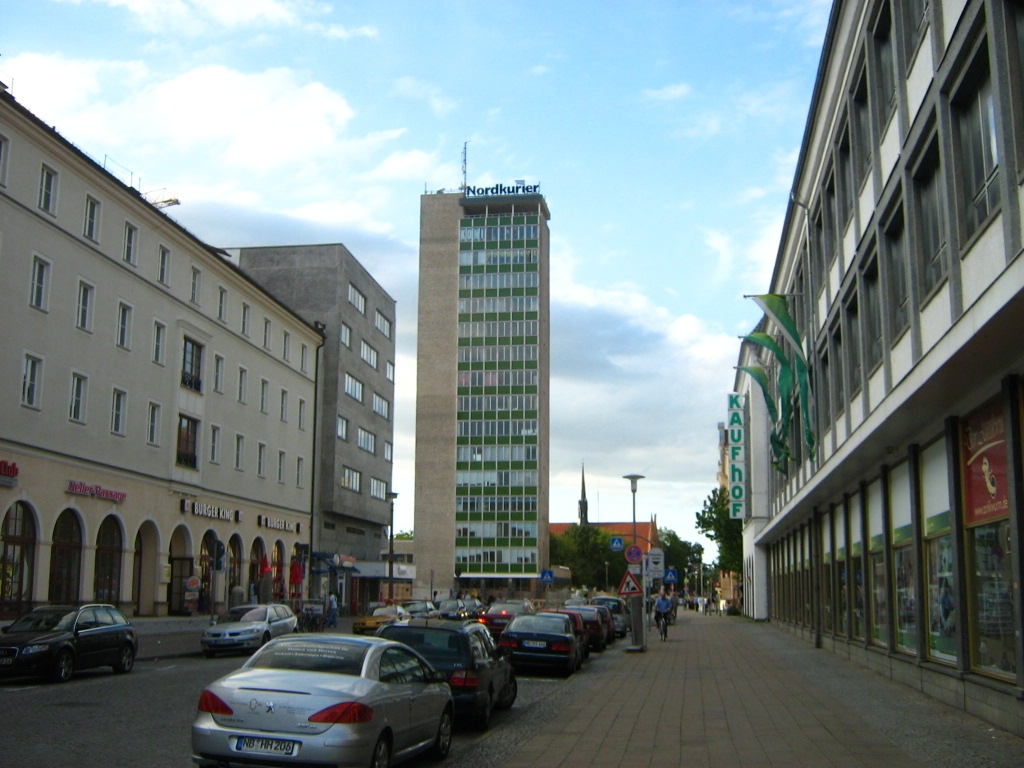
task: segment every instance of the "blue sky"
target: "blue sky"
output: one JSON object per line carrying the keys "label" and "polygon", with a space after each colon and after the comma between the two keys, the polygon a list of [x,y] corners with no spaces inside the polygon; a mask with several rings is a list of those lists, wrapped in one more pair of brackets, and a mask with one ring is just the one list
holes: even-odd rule
{"label": "blue sky", "polygon": [[694,528],[694,516],[716,483],[718,422],[724,420],[741,334],[751,331],[761,314],[743,295],[767,291],[831,5],[830,0],[553,0],[501,3],[394,0],[6,0],[0,33],[0,78],[22,104],[111,171],[156,199],[176,196],[182,203],[166,212],[211,246],[343,242],[397,301],[396,527],[407,530],[413,526],[416,304],[419,197],[426,190],[455,189],[462,183],[461,154],[467,145],[469,185],[522,180],[540,184],[552,214],[552,368],[551,521],[574,521],[584,463],[592,520],[630,520],[629,473],[641,473],[636,514],[715,550]]}

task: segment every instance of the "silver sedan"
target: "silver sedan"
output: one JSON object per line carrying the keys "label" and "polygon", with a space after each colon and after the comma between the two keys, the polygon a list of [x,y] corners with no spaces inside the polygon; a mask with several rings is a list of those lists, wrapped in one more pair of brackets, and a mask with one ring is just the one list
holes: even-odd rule
{"label": "silver sedan", "polygon": [[200,641],[202,649],[208,657],[213,657],[219,651],[255,650],[275,638],[296,631],[297,617],[287,605],[274,603],[268,604],[241,605],[231,608],[221,620],[205,629]]}
{"label": "silver sedan", "polygon": [[453,702],[446,676],[408,646],[381,638],[330,634],[326,635],[293,635],[272,641],[248,659],[242,667],[211,684],[202,692],[192,730],[192,760],[200,766],[271,763],[277,766],[327,765],[381,768],[427,750],[436,758],[444,758],[451,749]]}

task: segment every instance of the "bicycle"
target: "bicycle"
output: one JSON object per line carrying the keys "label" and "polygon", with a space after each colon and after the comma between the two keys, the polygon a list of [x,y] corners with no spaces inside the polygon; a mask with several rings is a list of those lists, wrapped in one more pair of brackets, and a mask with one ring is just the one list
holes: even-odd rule
{"label": "bicycle", "polygon": [[659,612],[655,612],[655,621],[661,640],[663,641],[667,640],[668,628],[668,618],[666,614]]}

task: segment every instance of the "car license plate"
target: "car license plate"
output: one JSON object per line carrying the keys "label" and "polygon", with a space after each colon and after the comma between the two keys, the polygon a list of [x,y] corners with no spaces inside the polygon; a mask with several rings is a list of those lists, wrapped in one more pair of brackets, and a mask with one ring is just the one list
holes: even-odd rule
{"label": "car license plate", "polygon": [[545,648],[547,645],[547,643],[543,641],[531,640],[523,640],[523,647],[534,648]]}
{"label": "car license plate", "polygon": [[277,754],[292,755],[295,750],[296,742],[275,739],[244,737],[239,737],[237,747],[238,751],[251,752],[256,752],[268,754]]}
{"label": "car license plate", "polygon": [[0,657],[0,665],[12,665],[14,661],[14,657]]}

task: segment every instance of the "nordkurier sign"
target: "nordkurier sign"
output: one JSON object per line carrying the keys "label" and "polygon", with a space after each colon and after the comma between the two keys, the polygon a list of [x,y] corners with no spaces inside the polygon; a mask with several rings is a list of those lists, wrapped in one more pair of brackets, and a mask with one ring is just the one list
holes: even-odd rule
{"label": "nordkurier sign", "polygon": [[744,412],[742,394],[730,393],[728,400],[729,404],[726,445],[729,477],[728,483],[730,519],[744,519],[746,511],[746,473]]}
{"label": "nordkurier sign", "polygon": [[503,184],[499,184],[489,187],[477,187],[469,186],[465,187],[464,193],[466,197],[487,196],[516,195],[538,194],[540,186],[539,184],[532,185],[518,184],[511,186],[507,186]]}

